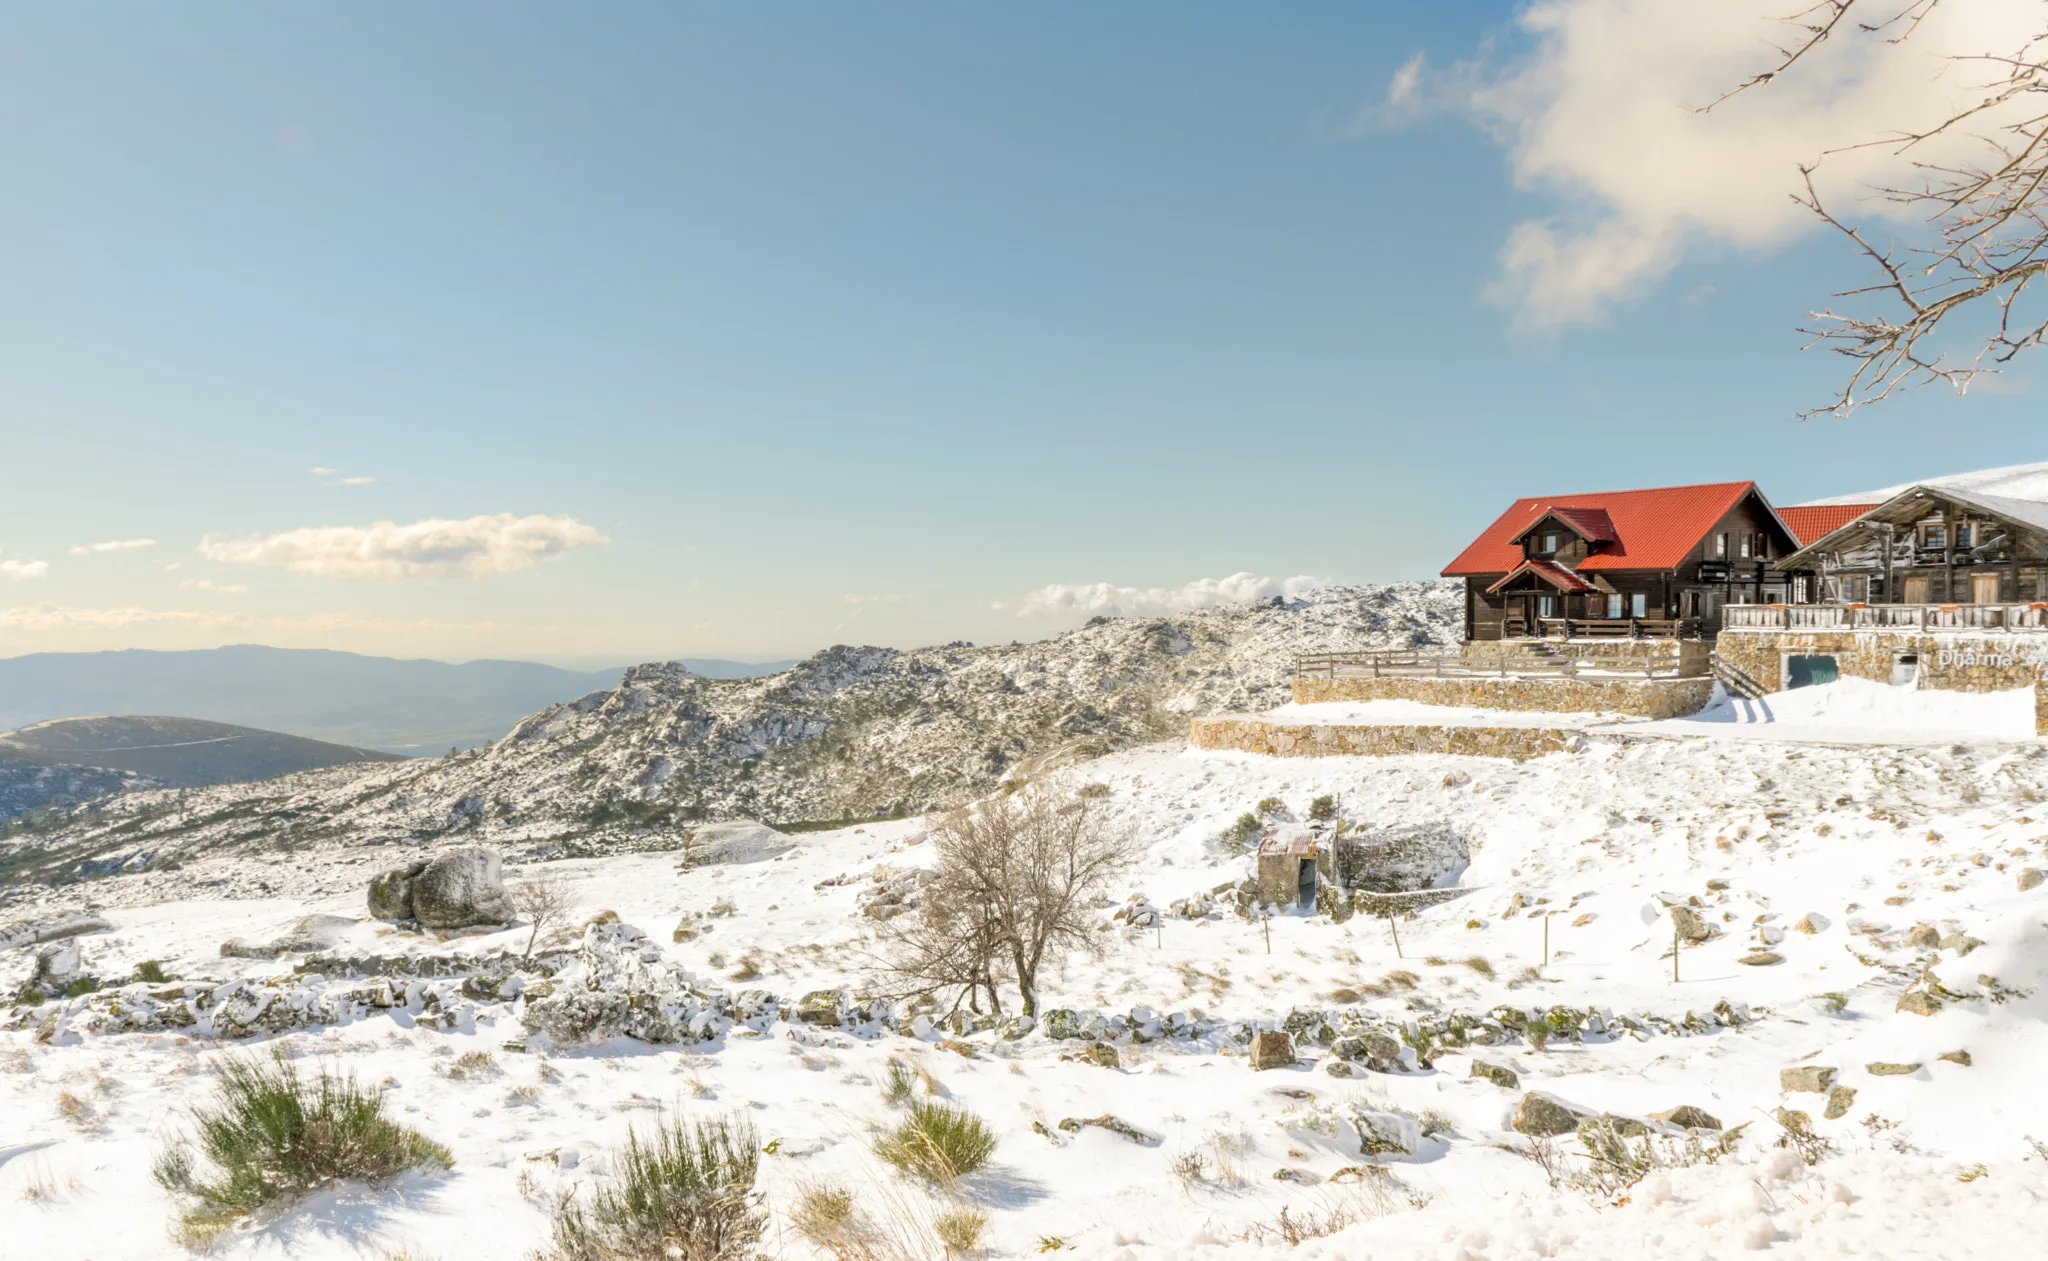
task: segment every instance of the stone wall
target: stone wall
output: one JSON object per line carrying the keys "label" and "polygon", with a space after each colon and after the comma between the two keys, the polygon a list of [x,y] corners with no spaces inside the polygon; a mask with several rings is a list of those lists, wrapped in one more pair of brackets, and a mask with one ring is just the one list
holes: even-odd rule
{"label": "stone wall", "polygon": [[1831,655],[1841,674],[1890,684],[1897,655],[1907,653],[1917,654],[1919,687],[1926,689],[1984,693],[2034,687],[2037,734],[2048,734],[2048,690],[2039,685],[2048,681],[2048,635],[1953,632],[1924,634],[1913,631],[1867,630],[1742,630],[1722,632],[1715,647],[1718,655],[1770,691],[1783,687],[1783,659],[1788,655]]}
{"label": "stone wall", "polygon": [[1652,665],[1665,668],[1677,667],[1687,674],[1707,674],[1710,665],[1711,645],[1701,641],[1665,639],[1577,639],[1569,641],[1554,638],[1538,640],[1522,639],[1467,641],[1460,649],[1461,658],[1475,666],[1513,665],[1546,655],[1576,660],[1591,668],[1639,669]]}
{"label": "stone wall", "polygon": [[1388,756],[1421,753],[1440,753],[1525,759],[1575,748],[1580,732],[1555,727],[1287,724],[1244,715],[1225,715],[1191,720],[1190,743],[1195,748],[1242,751],[1266,755],[1307,757],[1349,755]]}
{"label": "stone wall", "polygon": [[1647,718],[1669,718],[1690,715],[1705,707],[1712,694],[1712,679],[1707,677],[1654,680],[1604,679],[1575,679],[1552,677],[1463,678],[1443,677],[1324,678],[1296,677],[1292,686],[1295,703],[1400,699],[1436,705],[1480,707],[1501,710],[1566,713],[1609,712]]}

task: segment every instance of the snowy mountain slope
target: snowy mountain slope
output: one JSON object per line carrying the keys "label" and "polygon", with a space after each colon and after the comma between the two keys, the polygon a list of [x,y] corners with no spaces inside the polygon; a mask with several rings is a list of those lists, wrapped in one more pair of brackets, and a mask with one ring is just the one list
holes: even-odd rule
{"label": "snowy mountain slope", "polygon": [[0,822],[57,803],[70,804],[92,800],[113,793],[162,787],[161,782],[130,771],[69,763],[61,760],[0,746]]}
{"label": "snowy mountain slope", "polygon": [[[790,1222],[802,1189],[824,1183],[925,1215],[951,1202],[877,1164],[872,1135],[898,1117],[873,1086],[893,1057],[916,1063],[998,1134],[993,1167],[949,1193],[990,1213],[989,1256],[1030,1257],[1056,1236],[1071,1255],[1120,1259],[1401,1257],[1493,1261],[1617,1252],[1646,1261],[1729,1261],[1736,1256],[1938,1258],[2029,1255],[2048,1226],[2048,1170],[2029,1139],[2048,1135],[2048,1099],[2032,1086],[2048,1044],[2043,898],[2020,874],[2048,864],[2048,755],[2031,745],[1863,748],[1595,738],[1584,750],[1521,763],[1454,757],[1272,759],[1148,745],[1054,773],[1057,788],[1092,781],[1147,844],[1144,858],[1110,893],[1158,905],[1250,870],[1216,841],[1226,821],[1268,795],[1297,815],[1324,793],[1361,824],[1446,821],[1473,837],[1467,896],[1403,920],[1399,954],[1384,922],[1284,914],[1270,929],[1221,913],[1131,930],[1103,908],[1102,956],[1075,959],[1049,984],[1047,1007],[1071,1009],[1108,1041],[1115,1067],[1078,1058],[1079,1041],[889,1026],[825,1029],[789,1017],[796,996],[827,986],[861,986],[876,876],[931,861],[916,819],[803,836],[780,858],[677,870],[672,854],[619,854],[545,864],[570,886],[579,919],[606,909],[653,935],[662,959],[705,987],[774,993],[784,1013],[701,1040],[534,1053],[518,1002],[462,1001],[460,980],[395,983],[403,1004],[233,1042],[191,1031],[95,1032],[79,1018],[116,995],[68,999],[47,1042],[34,1035],[51,1004],[0,1018],[0,1114],[16,1118],[16,1157],[0,1167],[12,1243],[33,1256],[159,1257],[174,1201],[150,1180],[150,1159],[225,1049],[342,1064],[382,1086],[393,1114],[452,1147],[454,1171],[385,1188],[345,1188],[233,1228],[212,1251],[223,1259],[522,1256],[543,1244],[554,1195],[605,1178],[608,1151],[664,1114],[706,1118],[744,1109],[760,1129],[769,1255],[817,1257]],[[175,871],[144,871],[43,893],[53,911],[94,897],[112,928],[80,941],[90,971],[118,978],[147,958],[198,984],[291,979],[295,961],[222,958],[220,940],[278,938],[308,914],[343,918],[336,953],[460,961],[524,947],[523,929],[439,941],[362,920],[363,882],[391,851],[333,844],[296,853],[212,852]],[[1743,1133],[1711,1163],[1695,1157],[1604,1197],[1553,1184],[1509,1119],[1527,1090],[1632,1118],[1686,1104]],[[1435,1048],[1429,1061],[1337,1076],[1335,1047],[1304,1038],[1304,1066],[1254,1073],[1230,1029],[1320,1015],[1393,1027],[1504,1007],[1568,1024],[1601,1011],[1603,1031]],[[1417,1151],[1362,1155],[1353,1115],[1368,1107],[1428,1125]],[[1687,949],[1673,978],[1667,901],[1691,905],[1715,935]],[[1809,1165],[1779,1141],[1778,1108],[1801,1110],[1828,1147]],[[1847,1098],[1784,1089],[1784,1069],[1831,1068]],[[1138,1016],[1186,1015],[1209,1033],[1163,1036]],[[1058,1122],[1106,1115],[1130,1125],[1145,1141]],[[1292,1248],[1275,1226],[1302,1225],[1350,1224]],[[1587,1164],[1569,1135],[1551,1147],[1568,1172]],[[1518,1075],[1512,1089],[1472,1073],[1479,1060]],[[0,988],[20,979],[20,953],[0,955]],[[1763,967],[1738,962],[1762,942],[1781,958]],[[1937,998],[1931,1015],[1900,1007],[1912,991]]]}
{"label": "snowy mountain slope", "polygon": [[1285,701],[1293,656],[1302,652],[1449,644],[1458,632],[1459,588],[1453,583],[1419,582],[1386,586],[1322,588],[1298,600],[1219,606],[1167,619],[1103,618],[1044,642],[978,647],[960,644],[915,650],[835,647],[772,677],[732,680],[703,679],[672,663],[635,666],[617,687],[535,713],[486,750],[386,766],[343,766],[246,786],[124,795],[0,839],[0,877],[63,876],[88,859],[94,872],[170,859],[220,845],[294,848],[335,840],[413,839],[459,833],[503,844],[551,844],[571,852],[674,845],[694,820],[751,817],[777,821],[848,819],[915,813],[985,791],[1022,760],[1048,756],[1090,756],[1182,733],[1189,714],[1268,707]]}
{"label": "snowy mountain slope", "polygon": [[1813,500],[1799,506],[1815,506],[1841,504],[1874,504],[1888,499],[1914,485],[1922,485],[2021,500],[2048,501],[2048,461],[2002,467],[1931,477],[1880,489]]}

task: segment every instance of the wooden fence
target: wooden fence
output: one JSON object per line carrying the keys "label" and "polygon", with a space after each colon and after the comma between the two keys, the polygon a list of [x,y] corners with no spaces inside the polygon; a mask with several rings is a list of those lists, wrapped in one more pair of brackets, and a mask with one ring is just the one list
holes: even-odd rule
{"label": "wooden fence", "polygon": [[2048,631],[2048,602],[2018,605],[1986,604],[1820,605],[1732,605],[1722,608],[1724,630],[1888,630],[1923,632],[1965,630],[1984,631]]}

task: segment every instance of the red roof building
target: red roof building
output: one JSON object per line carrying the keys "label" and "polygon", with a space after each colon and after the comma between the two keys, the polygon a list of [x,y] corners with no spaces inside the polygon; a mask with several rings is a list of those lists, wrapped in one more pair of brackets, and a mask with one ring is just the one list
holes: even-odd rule
{"label": "red roof building", "polygon": [[1796,506],[1780,508],[1777,513],[1804,548],[1826,534],[1863,516],[1878,505],[1865,504]]}
{"label": "red roof building", "polygon": [[1531,497],[1517,500],[1441,572],[1466,580],[1466,637],[1486,639],[1532,635],[1712,635],[1725,604],[1783,601],[1793,594],[1794,576],[1778,572],[1769,562],[1797,551],[1825,514],[1854,509],[1809,509],[1796,530],[1751,481]]}

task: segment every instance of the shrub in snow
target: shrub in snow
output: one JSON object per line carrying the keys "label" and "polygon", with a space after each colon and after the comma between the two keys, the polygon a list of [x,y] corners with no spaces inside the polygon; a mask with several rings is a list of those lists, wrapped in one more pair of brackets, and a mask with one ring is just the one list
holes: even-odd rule
{"label": "shrub in snow", "polygon": [[215,1104],[192,1113],[201,1164],[183,1138],[161,1153],[153,1173],[164,1188],[194,1197],[199,1204],[181,1215],[181,1234],[190,1242],[203,1243],[240,1217],[263,1206],[343,1179],[384,1179],[415,1168],[450,1168],[453,1162],[448,1149],[385,1117],[381,1093],[363,1090],[350,1078],[322,1071],[315,1082],[302,1082],[295,1067],[279,1055],[270,1062],[230,1057],[222,1063]]}
{"label": "shrub in snow", "polygon": [[905,1172],[937,1182],[949,1182],[984,1167],[998,1143],[992,1130],[972,1111],[931,1102],[912,1102],[906,1119],[876,1141],[875,1150],[879,1158]]}
{"label": "shrub in snow", "polygon": [[743,1119],[717,1118],[696,1123],[676,1122],[663,1125],[644,1141],[637,1131],[629,1132],[627,1144],[614,1158],[612,1176],[594,1192],[587,1210],[573,1198],[564,1199],[557,1209],[548,1261],[654,1261],[661,1258],[682,1258],[686,1261],[716,1261],[752,1255],[765,1223],[752,1195],[761,1148],[755,1129]]}

